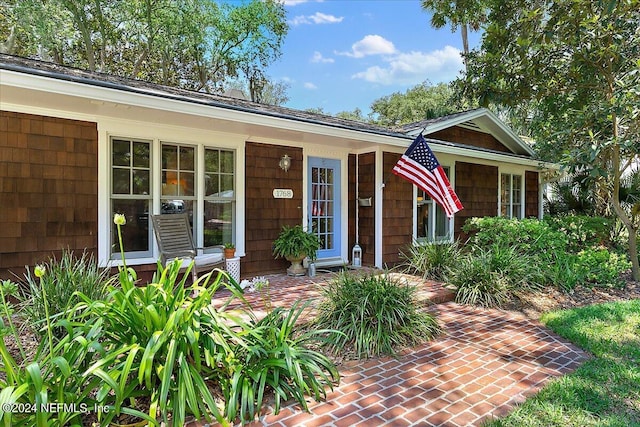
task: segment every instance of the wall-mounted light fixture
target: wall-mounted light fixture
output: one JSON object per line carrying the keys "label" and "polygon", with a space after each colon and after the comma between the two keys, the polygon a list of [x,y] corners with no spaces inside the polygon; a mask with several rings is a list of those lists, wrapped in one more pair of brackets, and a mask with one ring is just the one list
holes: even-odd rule
{"label": "wall-mounted light fixture", "polygon": [[279,167],[286,172],[288,171],[291,165],[291,158],[286,154],[280,159],[279,163]]}

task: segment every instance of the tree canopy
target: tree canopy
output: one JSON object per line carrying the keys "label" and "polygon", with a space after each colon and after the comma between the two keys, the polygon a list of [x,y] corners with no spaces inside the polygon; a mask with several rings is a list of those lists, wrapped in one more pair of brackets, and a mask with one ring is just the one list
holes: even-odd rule
{"label": "tree canopy", "polygon": [[288,30],[284,5],[276,0],[253,0],[235,4],[205,0],[2,0],[0,19],[0,48],[3,52],[55,62],[61,64],[205,92],[221,92],[230,80],[241,78],[247,82],[252,97],[258,99],[267,79],[262,70],[281,56],[281,47]]}
{"label": "tree canopy", "polygon": [[537,149],[546,160],[559,161],[572,172],[588,172],[588,176],[606,191],[609,205],[629,232],[629,251],[635,279],[640,280],[637,250],[637,238],[640,218],[620,204],[620,180],[640,154],[640,25],[640,0],[593,1],[589,0],[515,0],[508,2],[493,2],[480,48],[470,52],[466,59],[467,73],[457,85],[467,97],[478,100],[483,105],[493,103],[510,108],[526,120],[530,132],[536,141]]}

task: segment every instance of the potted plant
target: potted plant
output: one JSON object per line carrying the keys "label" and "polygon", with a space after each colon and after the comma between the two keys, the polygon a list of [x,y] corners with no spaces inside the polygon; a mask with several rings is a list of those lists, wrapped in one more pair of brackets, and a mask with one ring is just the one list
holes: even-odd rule
{"label": "potted plant", "polygon": [[235,257],[235,250],[236,252],[235,245],[232,243],[225,243],[224,246],[224,255],[226,259],[229,259]]}
{"label": "potted plant", "polygon": [[305,274],[305,270],[301,264],[302,260],[307,256],[313,262],[316,258],[316,252],[320,247],[321,242],[316,234],[306,232],[300,224],[292,227],[284,225],[277,239],[274,242],[274,248],[273,253],[276,258],[282,257],[291,262],[291,266],[287,270],[288,275],[296,276]]}

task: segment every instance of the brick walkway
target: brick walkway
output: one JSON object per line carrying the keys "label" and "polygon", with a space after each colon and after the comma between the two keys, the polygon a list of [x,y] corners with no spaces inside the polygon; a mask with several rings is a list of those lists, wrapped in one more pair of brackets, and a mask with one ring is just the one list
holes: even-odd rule
{"label": "brick walkway", "polygon": [[[476,426],[488,419],[504,416],[518,403],[536,392],[550,379],[573,371],[589,356],[585,353],[539,324],[517,313],[498,310],[489,310],[460,305],[450,301],[451,295],[438,284],[422,282],[421,297],[443,302],[428,308],[435,313],[445,332],[435,340],[403,352],[399,357],[347,362],[339,367],[342,378],[339,386],[329,393],[325,402],[310,402],[310,413],[303,412],[295,405],[283,408],[278,415],[269,414],[250,426],[453,426]],[[295,300],[314,300],[319,296],[317,285],[331,278],[332,274],[321,274],[314,278],[305,277],[295,278],[278,275],[267,276],[271,285],[271,294],[274,305],[290,306]],[[247,297],[254,306],[260,307],[259,295],[247,293]],[[400,276],[400,280],[409,278],[416,280],[410,276]]]}

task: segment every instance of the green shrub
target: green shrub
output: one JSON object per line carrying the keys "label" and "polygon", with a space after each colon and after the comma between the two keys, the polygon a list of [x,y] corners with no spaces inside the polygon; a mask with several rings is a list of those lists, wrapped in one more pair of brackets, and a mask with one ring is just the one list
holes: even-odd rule
{"label": "green shrub", "polygon": [[610,235],[610,231],[614,225],[614,221],[610,219],[602,217],[595,217],[580,215],[574,216],[565,216],[545,217],[544,221],[555,231],[564,233],[567,237],[567,250],[573,253],[577,253],[583,249],[609,245]]}
{"label": "green shrub", "polygon": [[480,248],[476,248],[473,252],[462,258],[456,267],[450,270],[447,276],[447,284],[455,289],[455,301],[464,304],[477,305],[485,307],[500,307],[510,298],[512,287],[503,273],[494,270],[492,265],[493,251]]}
{"label": "green shrub", "polygon": [[[106,283],[108,279],[109,270],[98,266],[92,255],[84,252],[80,258],[76,257],[72,251],[64,250],[60,261],[54,257],[39,267],[45,270],[41,278],[35,278],[27,269],[26,277],[28,288],[26,292],[22,297],[22,313],[35,327],[36,332],[41,335],[47,334],[44,327],[47,317],[46,310],[53,320],[62,318],[67,311],[72,308],[80,301],[76,292],[80,292],[92,299],[102,299],[106,294]],[[58,327],[53,330],[53,334],[57,337],[63,336],[67,332]],[[45,302],[47,306],[45,311]]]}
{"label": "green shrub", "polygon": [[233,350],[234,358],[223,362],[226,376],[220,380],[227,405],[225,415],[228,420],[233,420],[239,417],[242,422],[254,419],[261,409],[264,397],[271,391],[275,397],[274,413],[278,413],[282,402],[294,400],[305,410],[309,409],[304,395],[309,394],[317,401],[326,397],[326,388],[339,381],[339,374],[334,364],[324,355],[309,348],[324,339],[323,335],[330,331],[315,330],[299,331],[296,322],[308,305],[295,306],[287,311],[279,307],[260,320],[252,319],[243,332],[243,341],[237,343]]}
{"label": "green shrub", "polygon": [[575,269],[581,272],[584,278],[586,285],[614,287],[624,285],[624,281],[620,277],[621,273],[631,268],[631,264],[625,255],[621,255],[609,252],[607,249],[586,249],[578,253],[576,263]]}
{"label": "green shrub", "polygon": [[463,231],[471,234],[470,243],[484,248],[488,248],[495,244],[505,247],[513,247],[524,254],[537,255],[546,251],[565,251],[567,246],[567,237],[564,233],[554,230],[545,222],[534,219],[509,219],[502,217],[485,217],[483,218],[470,218],[463,227]]}
{"label": "green shrub", "polygon": [[415,242],[407,248],[406,252],[401,253],[401,257],[404,258],[409,273],[414,274],[418,274],[424,278],[440,281],[444,280],[445,274],[448,269],[456,265],[461,255],[461,250],[459,242],[458,241],[451,243],[423,243]]}
{"label": "green shrub", "polygon": [[322,289],[323,299],[318,308],[316,323],[318,327],[339,331],[331,335],[329,346],[334,351],[341,351],[352,346],[357,357],[370,357],[386,354],[394,354],[396,349],[402,346],[413,345],[430,339],[439,333],[440,329],[434,316],[420,309],[415,300],[415,287],[395,282],[387,275],[375,275],[359,276],[342,273],[338,278]]}

